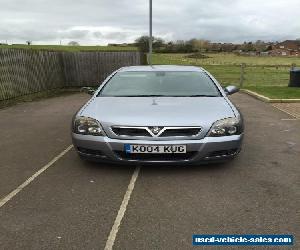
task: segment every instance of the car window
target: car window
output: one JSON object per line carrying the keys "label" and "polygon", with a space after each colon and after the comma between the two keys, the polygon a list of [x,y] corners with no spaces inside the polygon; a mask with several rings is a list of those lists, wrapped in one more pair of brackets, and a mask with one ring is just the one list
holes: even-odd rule
{"label": "car window", "polygon": [[168,72],[161,71],[157,72],[119,72],[109,80],[97,96],[220,96],[220,93],[212,80],[203,72]]}

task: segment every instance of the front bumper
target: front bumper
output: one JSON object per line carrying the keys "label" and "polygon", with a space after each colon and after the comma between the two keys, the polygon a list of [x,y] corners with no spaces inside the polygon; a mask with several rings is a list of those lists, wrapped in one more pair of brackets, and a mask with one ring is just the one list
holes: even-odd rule
{"label": "front bumper", "polygon": [[[241,146],[243,138],[243,134],[230,136],[218,137],[208,137],[198,140],[155,141],[145,140],[126,140],[112,139],[105,136],[103,137],[99,136],[81,135],[72,133],[72,138],[74,146],[80,155],[87,158],[95,159],[101,161],[106,161],[120,163],[180,163],[197,163],[215,161],[223,161],[232,158],[238,154],[241,149]],[[126,144],[164,145],[186,145],[187,149],[187,154],[182,158],[168,155],[161,155],[158,157],[152,159],[148,154],[146,158],[140,158],[132,157],[124,152],[124,145]]]}

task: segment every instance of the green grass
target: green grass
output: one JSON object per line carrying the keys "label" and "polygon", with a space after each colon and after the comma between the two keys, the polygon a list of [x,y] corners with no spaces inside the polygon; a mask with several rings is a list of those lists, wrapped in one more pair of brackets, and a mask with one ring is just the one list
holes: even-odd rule
{"label": "green grass", "polygon": [[41,50],[52,51],[65,51],[69,52],[88,51],[137,51],[137,47],[114,46],[77,46],[57,45],[29,45],[31,46],[25,45],[0,45],[0,50],[1,48],[20,49]]}
{"label": "green grass", "polygon": [[289,66],[293,63],[300,66],[300,57],[281,57],[259,56],[241,56],[231,53],[204,53],[210,58],[197,59],[193,58],[189,58],[185,57],[189,54],[163,53],[158,54],[153,54],[153,64],[160,64],[193,65],[234,65],[239,66],[243,63],[249,66]]}
{"label": "green grass", "polygon": [[253,91],[257,93],[273,99],[300,99],[300,88],[291,87],[269,86],[249,86],[245,88],[252,91]]}
{"label": "green grass", "polygon": [[212,73],[223,86],[230,85],[240,86],[240,80],[241,64],[244,63],[246,64],[243,84],[242,88],[248,89],[271,98],[293,98],[300,98],[300,88],[291,88],[287,87],[289,83],[289,72],[292,64],[300,66],[300,57],[275,57],[261,56],[263,57],[255,56],[241,56],[230,53],[207,53],[208,58],[201,59],[189,58],[186,57],[187,54],[153,54],[153,64],[193,65],[202,67]]}
{"label": "green grass", "polygon": [[241,64],[246,63],[243,86],[287,86],[289,81],[289,71],[292,64],[300,65],[300,57],[279,57],[239,56],[232,53],[207,53],[208,58],[201,59],[187,58],[185,54],[153,54],[153,64],[167,64],[200,66],[212,73],[222,85],[226,85],[230,84],[239,85],[240,81]]}

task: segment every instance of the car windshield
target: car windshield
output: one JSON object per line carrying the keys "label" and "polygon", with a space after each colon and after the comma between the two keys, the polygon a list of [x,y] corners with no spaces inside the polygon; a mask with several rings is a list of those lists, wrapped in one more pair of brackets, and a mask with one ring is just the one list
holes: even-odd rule
{"label": "car windshield", "polygon": [[200,96],[215,97],[220,96],[220,93],[215,84],[204,72],[186,72],[188,71],[180,72],[179,71],[173,72],[168,71],[150,72],[139,72],[119,72],[110,79],[101,90],[98,96],[115,97],[142,97],[157,96],[196,97]]}

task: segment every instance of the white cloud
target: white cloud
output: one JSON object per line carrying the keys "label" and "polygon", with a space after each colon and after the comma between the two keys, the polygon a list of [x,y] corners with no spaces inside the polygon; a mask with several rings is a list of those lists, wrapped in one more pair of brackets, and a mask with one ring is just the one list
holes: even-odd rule
{"label": "white cloud", "polygon": [[[23,43],[27,40],[31,40],[36,44],[54,43],[58,44],[61,39],[65,43],[71,40],[75,40],[82,44],[100,44],[130,42],[134,41],[137,37],[148,33],[148,1],[144,0],[88,0],[84,1],[76,0],[51,0],[0,0],[0,42],[5,40],[16,43]],[[188,39],[195,37],[208,39],[213,41],[234,42],[242,42],[246,40],[273,40],[292,39],[300,37],[300,24],[298,15],[300,0],[212,0],[208,1],[202,0],[153,0],[153,23],[154,35],[159,36],[167,40]]]}

